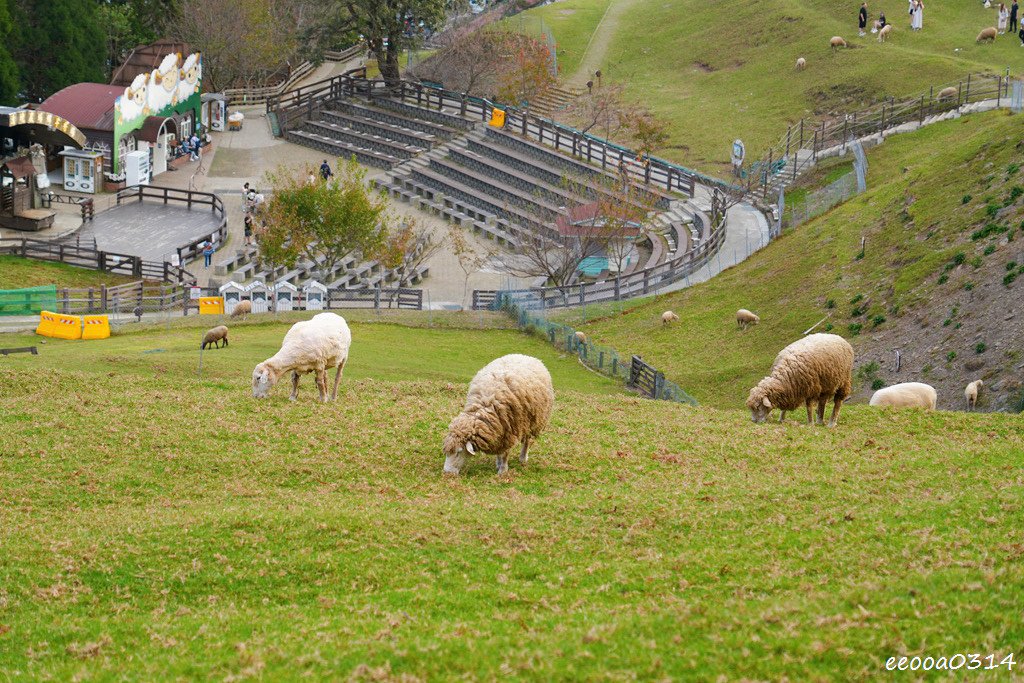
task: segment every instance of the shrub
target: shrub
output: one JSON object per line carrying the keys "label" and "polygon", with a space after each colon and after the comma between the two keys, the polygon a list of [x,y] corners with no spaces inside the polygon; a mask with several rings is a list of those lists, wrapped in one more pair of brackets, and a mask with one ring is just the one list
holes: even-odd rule
{"label": "shrub", "polygon": [[827,323],[824,328],[826,332],[830,331],[834,329],[834,327],[832,323]]}
{"label": "shrub", "polygon": [[857,304],[859,302],[864,299],[864,295],[862,294],[857,294],[856,296],[851,299],[850,304],[853,305]]}
{"label": "shrub", "polygon": [[829,298],[828,300],[827,298],[825,305],[827,309],[834,309],[836,305],[835,299]]}
{"label": "shrub", "polygon": [[954,255],[952,260],[955,265],[960,265],[964,263],[966,259],[966,256],[964,252],[959,252]]}
{"label": "shrub", "polygon": [[963,284],[963,289],[966,291],[970,291],[974,288],[974,284],[972,282],[968,281]]}
{"label": "shrub", "polygon": [[1006,270],[1008,271],[1012,271],[1017,267],[1017,263],[1015,261],[1011,261],[1006,264]]}
{"label": "shrub", "polygon": [[957,357],[957,353],[955,351],[951,351],[947,353],[946,358],[947,362],[952,362]]}
{"label": "shrub", "polygon": [[947,327],[952,323],[952,319],[948,318],[943,321],[943,327]]}
{"label": "shrub", "polygon": [[885,316],[879,314],[874,316],[872,320],[873,327],[876,327],[886,322]]}
{"label": "shrub", "polygon": [[1020,167],[1017,163],[1010,163],[1007,168],[1007,176],[1011,176],[1017,173]]}
{"label": "shrub", "polygon": [[[993,244],[988,244],[982,253],[986,256],[992,254],[996,250],[996,246]],[[976,263],[975,268],[980,267],[981,263],[981,258],[976,257],[974,261]]]}
{"label": "shrub", "polygon": [[986,344],[983,342],[978,342],[975,347],[976,354],[980,354],[984,352],[987,348]]}
{"label": "shrub", "polygon": [[852,323],[848,325],[849,332],[854,336],[858,336],[862,329],[862,323]]}
{"label": "shrub", "polygon": [[1016,185],[1012,188],[1006,204],[1007,206],[1014,203],[1024,192],[1024,186]]}
{"label": "shrub", "polygon": [[971,238],[974,242],[985,238],[997,233],[1003,233],[1008,231],[1008,227],[989,222],[984,227],[977,230],[971,234]]}
{"label": "shrub", "polygon": [[881,379],[875,379],[871,385],[872,390],[877,391],[885,386],[885,382]]}
{"label": "shrub", "polygon": [[955,330],[959,329],[962,327],[962,323],[958,322],[954,327]]}
{"label": "shrub", "polygon": [[851,317],[858,317],[862,315],[866,312],[866,307],[857,307],[851,310]]}
{"label": "shrub", "polygon": [[967,194],[963,196],[961,201],[963,205],[967,204],[971,201],[972,197],[970,194]]}
{"label": "shrub", "polygon": [[1004,286],[1008,286],[1012,284],[1015,280],[1017,278],[1017,274],[1014,272],[1009,272],[1004,276],[1003,281]]}
{"label": "shrub", "polygon": [[985,213],[988,217],[993,218],[997,215],[1001,208],[998,204],[990,203],[986,205]]}
{"label": "shrub", "polygon": [[943,284],[947,282],[948,280],[948,275],[944,274],[940,276],[938,280],[938,284]]}

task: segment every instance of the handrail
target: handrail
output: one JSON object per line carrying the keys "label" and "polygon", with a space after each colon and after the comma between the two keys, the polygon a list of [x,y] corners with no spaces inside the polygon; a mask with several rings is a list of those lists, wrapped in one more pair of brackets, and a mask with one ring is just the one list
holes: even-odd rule
{"label": "handrail", "polygon": [[[299,81],[317,68],[318,64],[308,61],[304,61],[293,70],[285,80],[275,85],[263,85],[224,89],[223,93],[228,100],[228,105],[254,105],[266,103],[287,91]],[[324,61],[341,62],[352,58],[364,51],[366,47],[362,43],[358,43],[341,51],[327,51],[323,53]]]}
{"label": "handrail", "polygon": [[[227,216],[223,201],[218,195],[206,192],[152,185],[138,185],[118,191],[115,202],[119,205],[130,198],[141,202],[146,199],[158,200],[164,203],[176,202],[184,204],[190,209],[194,206],[210,206],[211,210],[219,219],[218,227],[214,234],[214,242],[218,244],[223,243],[227,235]],[[175,249],[180,263],[185,263],[189,260],[198,256],[202,245],[211,235],[205,235]]]}

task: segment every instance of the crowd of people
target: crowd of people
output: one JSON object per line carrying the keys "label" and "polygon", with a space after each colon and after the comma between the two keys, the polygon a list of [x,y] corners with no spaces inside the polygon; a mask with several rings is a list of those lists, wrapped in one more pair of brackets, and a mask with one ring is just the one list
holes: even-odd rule
{"label": "crowd of people", "polygon": [[[996,27],[999,34],[1012,33],[1017,33],[1021,41],[1021,46],[1024,47],[1024,27],[1020,23],[1019,0],[1013,0],[1009,6],[1004,2],[998,3],[996,18]],[[911,30],[918,31],[923,30],[924,0],[908,0],[908,12]],[[859,37],[865,37],[869,22],[867,2],[862,2],[858,14]],[[884,13],[880,13],[878,19],[874,21],[871,32],[875,33],[883,28],[887,23]],[[993,7],[991,0],[984,0],[983,6],[988,9]]]}

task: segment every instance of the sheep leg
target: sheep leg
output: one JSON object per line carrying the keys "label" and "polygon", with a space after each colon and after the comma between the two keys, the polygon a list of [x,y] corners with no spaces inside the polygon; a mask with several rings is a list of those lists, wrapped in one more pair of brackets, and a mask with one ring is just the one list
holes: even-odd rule
{"label": "sheep leg", "polygon": [[321,402],[326,402],[328,399],[326,369],[318,369],[316,372],[316,382],[320,397]]}
{"label": "sheep leg", "polygon": [[331,399],[333,402],[336,398],[339,385],[345,363],[344,359],[337,367],[336,372],[333,388],[331,396]]}
{"label": "sheep leg", "polygon": [[289,399],[294,402],[297,398],[298,391],[299,381],[300,376],[298,372],[293,371],[292,376],[292,389]]}
{"label": "sheep leg", "polygon": [[812,402],[811,399],[806,399],[805,403],[808,421],[808,424],[813,424],[812,414],[812,410],[811,406]]}
{"label": "sheep leg", "polygon": [[781,410],[780,413],[779,423],[781,424],[784,421],[785,415],[787,411],[785,410]]}
{"label": "sheep leg", "polygon": [[524,438],[521,451],[519,458],[520,462],[525,465],[528,461],[529,438]]}
{"label": "sheep leg", "polygon": [[829,396],[822,396],[818,398],[817,417],[816,424],[820,425],[824,425],[824,415],[827,405],[828,400]]}
{"label": "sheep leg", "polygon": [[839,414],[843,401],[843,399],[837,396],[834,400],[834,404],[833,409],[830,420],[828,425],[830,428],[836,426]]}
{"label": "sheep leg", "polygon": [[497,474],[500,475],[507,473],[508,468],[507,464],[508,462],[508,453],[497,454],[496,458]]}

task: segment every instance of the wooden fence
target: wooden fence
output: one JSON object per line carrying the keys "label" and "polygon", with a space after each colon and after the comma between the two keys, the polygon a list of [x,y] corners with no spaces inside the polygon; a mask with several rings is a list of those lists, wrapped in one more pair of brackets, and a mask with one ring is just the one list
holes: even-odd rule
{"label": "wooden fence", "polygon": [[649,398],[657,399],[662,395],[665,382],[664,373],[643,361],[641,357],[634,355],[631,358],[630,375],[626,385],[635,389],[640,393]]}
{"label": "wooden fence", "polygon": [[942,86],[931,87],[928,92],[915,97],[898,100],[891,97],[869,108],[816,123],[802,119],[788,128],[782,139],[762,156],[742,169],[742,181],[747,192],[765,200],[770,198],[771,191],[794,181],[799,175],[817,162],[819,158],[844,148],[850,141],[881,133],[886,130],[908,123],[923,123],[930,117],[958,109],[964,105],[992,101],[997,107],[1006,103],[1011,95],[1013,81],[1008,71],[1005,75],[969,75],[966,79]]}
{"label": "wooden fence", "polygon": [[212,234],[216,236],[215,243],[223,244],[227,235],[227,216],[222,199],[216,194],[150,185],[140,185],[122,190],[116,196],[117,206],[132,200],[141,202],[145,200],[159,201],[165,204],[172,203],[184,204],[187,208],[209,206],[218,221],[218,227],[214,233],[208,233],[184,245],[178,246],[176,251],[181,264],[199,256],[201,252],[201,246]]}
{"label": "wooden fence", "polygon": [[92,247],[24,238],[0,239],[0,252],[38,260],[63,263],[68,265],[102,271],[120,275],[167,283],[194,283],[197,279],[186,270],[166,262],[147,261],[137,256],[98,250]]}
{"label": "wooden fence", "polygon": [[[224,89],[223,93],[227,99],[230,106],[250,106],[268,103],[294,87],[301,80],[316,69],[317,65],[309,61],[305,61],[295,68],[284,81],[276,85]],[[365,51],[365,46],[360,43],[341,51],[328,51],[323,54],[324,61],[335,62],[343,62],[357,56]]]}

